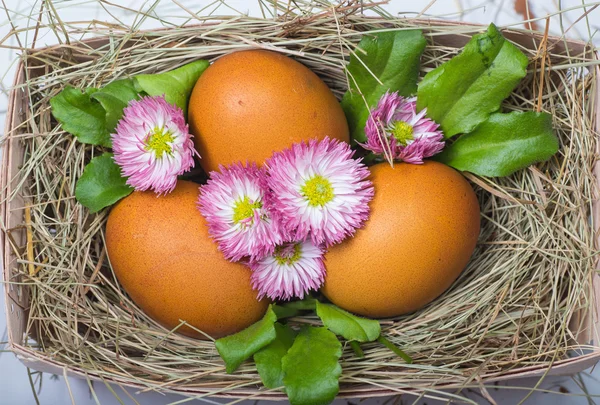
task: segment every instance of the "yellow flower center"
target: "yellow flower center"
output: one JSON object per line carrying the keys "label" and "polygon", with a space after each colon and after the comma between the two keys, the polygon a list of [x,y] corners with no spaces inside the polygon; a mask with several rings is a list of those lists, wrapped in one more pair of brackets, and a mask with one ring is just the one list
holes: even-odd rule
{"label": "yellow flower center", "polygon": [[323,206],[329,202],[334,198],[334,191],[330,181],[319,175],[317,175],[306,181],[301,190],[302,195],[308,200],[309,205],[314,207]]}
{"label": "yellow flower center", "polygon": [[290,265],[294,263],[300,259],[301,254],[300,243],[297,243],[292,245],[277,246],[274,252],[274,256],[279,265]]}
{"label": "yellow flower center", "polygon": [[401,144],[406,146],[409,141],[413,140],[413,126],[404,121],[396,121],[393,126],[392,133],[396,140]]}
{"label": "yellow flower center", "polygon": [[246,219],[250,218],[254,216],[254,210],[262,208],[262,202],[251,202],[249,198],[246,195],[244,198],[236,202],[233,211],[233,220],[236,224]]}
{"label": "yellow flower center", "polygon": [[164,127],[155,127],[147,141],[146,150],[154,152],[157,158],[161,158],[165,152],[166,153],[171,156],[172,152],[172,147],[168,144],[173,142],[175,138],[169,131],[166,131]]}

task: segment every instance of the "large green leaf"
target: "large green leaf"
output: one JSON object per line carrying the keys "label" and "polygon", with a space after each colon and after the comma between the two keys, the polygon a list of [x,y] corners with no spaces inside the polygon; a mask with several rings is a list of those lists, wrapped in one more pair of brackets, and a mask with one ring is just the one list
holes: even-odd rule
{"label": "large green leaf", "polygon": [[305,326],[299,333],[292,346],[282,360],[282,364],[284,375],[283,379],[288,397],[292,405],[324,405],[332,402],[339,390],[339,380],[342,370],[339,362],[342,352],[342,347],[335,334],[322,327]]}
{"label": "large green leaf", "polygon": [[268,388],[272,389],[283,386],[283,378],[282,359],[287,353],[294,341],[296,333],[290,326],[275,323],[276,338],[271,343],[254,354],[254,360],[263,384]]}
{"label": "large green leaf", "polygon": [[507,114],[497,113],[492,115],[472,132],[461,136],[452,144],[446,147],[442,153],[436,156],[436,159],[462,171],[467,171],[484,176],[506,176],[537,162],[545,161],[558,151],[558,141],[552,130],[552,119],[549,114],[533,112],[513,112]]}
{"label": "large green leaf", "polygon": [[276,337],[275,323],[278,318],[270,306],[262,319],[242,331],[232,335],[216,340],[215,345],[220,355],[226,364],[226,369],[227,373],[232,373],[240,366],[242,362],[249,358],[258,351],[272,342]]}
{"label": "large green leaf", "polygon": [[105,111],[101,104],[96,101],[91,99],[91,95],[98,90],[94,88],[89,88],[84,92],[67,85],[59,94],[50,99],[51,111],[56,120],[61,123],[63,129],[72,134],[81,142],[96,145],[111,147],[111,142],[110,133],[106,127],[105,122]]}
{"label": "large green leaf", "polygon": [[86,166],[83,173],[77,182],[75,191],[76,199],[84,206],[90,209],[91,212],[96,212],[104,208],[113,204],[131,193],[134,190],[126,184],[126,178],[121,177],[121,172],[119,166],[114,162],[112,153],[104,153],[103,155],[93,158]]}
{"label": "large green leaf", "polygon": [[350,341],[365,342],[370,342],[375,340],[379,337],[381,330],[379,321],[358,317],[342,309],[330,304],[325,304],[317,301],[316,312],[321,319],[325,327],[336,334],[341,336]]}
{"label": "large green leaf", "polygon": [[196,82],[200,76],[209,65],[209,62],[205,60],[197,60],[197,61],[187,64],[177,69],[171,71],[158,74],[144,74],[138,75],[133,78],[135,87],[139,92],[143,91],[149,95],[154,96],[165,96],[166,101],[179,107],[183,110],[185,116],[187,116],[187,106],[191,93]]}
{"label": "large green leaf", "polygon": [[106,112],[106,127],[109,132],[113,132],[116,127],[123,114],[123,111],[131,100],[138,99],[138,94],[131,79],[123,79],[111,83],[105,86],[98,91],[94,93],[91,97],[99,102]]}
{"label": "large green leaf", "polygon": [[370,109],[376,106],[379,99],[387,91],[393,92],[397,91],[404,96],[409,96],[417,91],[417,80],[420,67],[420,57],[426,46],[426,41],[420,30],[402,30],[404,31],[384,32],[364,35],[359,44],[347,67],[349,78],[350,88],[343,97],[342,105],[349,123],[351,138],[360,142],[366,141],[364,129]]}
{"label": "large green leaf", "polygon": [[460,133],[467,133],[471,131],[491,114],[499,110],[501,103],[511,92],[526,74],[527,58],[517,47],[507,41],[492,23],[486,33],[475,35],[468,43],[460,54],[428,73],[420,83],[418,88],[417,105],[418,111],[427,107],[427,115],[441,125],[444,134],[448,138]]}

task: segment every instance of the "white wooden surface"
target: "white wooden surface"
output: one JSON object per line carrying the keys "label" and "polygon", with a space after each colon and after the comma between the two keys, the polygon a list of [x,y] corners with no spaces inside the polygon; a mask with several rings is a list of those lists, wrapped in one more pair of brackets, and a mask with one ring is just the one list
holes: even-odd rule
{"label": "white wooden surface", "polygon": [[[512,0],[437,0],[424,13],[439,16],[445,15],[449,18],[481,23],[495,22],[499,25],[519,24],[522,17],[515,13]],[[43,382],[38,394],[40,404],[116,404],[120,403],[106,386],[96,383],[92,392],[86,381],[75,379],[68,379],[72,399],[67,384],[62,376],[43,375]],[[35,404],[27,369],[10,353],[2,351],[6,339],[4,333],[6,325],[3,298],[0,293],[0,374],[0,404],[22,405]],[[600,371],[589,370],[575,377],[548,378],[540,384],[539,388],[556,392],[562,391],[564,395],[536,392],[525,400],[526,404],[590,404],[584,393],[600,396]],[[4,127],[4,120],[7,107],[7,90],[13,80],[16,51],[0,46],[0,132]],[[61,3],[61,16],[64,20],[111,20],[98,4],[81,1],[72,1],[68,3]],[[501,385],[497,388],[489,389],[489,393],[498,404],[515,404],[525,399],[529,389],[537,384],[537,380],[521,380]],[[12,29],[8,23],[3,5],[9,10],[27,14],[36,3],[32,0],[4,0],[0,5],[0,40]],[[564,9],[581,5],[583,0],[530,0],[531,9],[537,17],[555,13],[559,5]],[[408,16],[418,14],[430,4],[430,0],[391,0],[386,7],[390,12]],[[600,8],[589,13],[590,31],[584,19],[577,23],[569,32],[569,36],[587,40],[594,37],[595,31],[600,25]],[[138,393],[129,391],[138,403],[153,405],[174,403],[184,399],[179,396],[154,393]],[[259,16],[259,8],[254,0],[226,0],[237,10]],[[198,10],[214,1],[179,0],[189,9]],[[156,9],[157,13],[168,13],[178,7],[173,1],[163,0]],[[562,23],[568,28],[584,11],[578,10],[564,14]],[[117,1],[133,9],[149,8],[153,2],[131,0],[127,2]],[[419,399],[404,396],[401,403],[436,404],[446,403],[429,399]],[[41,32],[38,41],[38,46],[54,44],[54,37]],[[488,400],[475,391],[467,394],[475,403],[488,404]],[[117,387],[112,387],[125,404],[135,404]],[[559,19],[553,19],[550,28],[551,32],[559,33]],[[224,403],[224,400],[203,399],[184,403],[215,402]],[[367,404],[382,404],[390,399],[365,400]],[[117,16],[123,20],[131,19],[132,15],[121,14]],[[346,404],[344,400],[337,400],[335,404]],[[16,45],[13,40],[2,45]],[[33,375],[33,380],[39,379],[40,375]]]}

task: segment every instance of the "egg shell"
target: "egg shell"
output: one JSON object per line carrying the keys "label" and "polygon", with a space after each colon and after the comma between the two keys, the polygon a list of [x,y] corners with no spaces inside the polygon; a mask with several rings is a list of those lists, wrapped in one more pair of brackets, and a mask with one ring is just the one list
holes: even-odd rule
{"label": "egg shell", "polygon": [[[197,209],[198,185],[187,181],[179,181],[174,191],[167,195],[158,197],[152,192],[134,192],[115,205],[109,215],[106,230],[106,247],[112,267],[120,283],[132,299],[146,314],[169,329],[179,326],[182,320],[213,337],[217,338],[237,332],[251,325],[263,316],[268,305],[267,300],[257,301],[257,292],[252,290],[250,279],[251,271],[242,264],[228,262],[211,239],[204,219]],[[186,325],[177,330],[184,335],[199,338],[205,337]]]}
{"label": "egg shell", "polygon": [[194,88],[189,103],[189,124],[196,148],[202,157],[200,163],[205,171],[217,170],[219,165],[228,165],[235,162],[253,161],[260,165],[275,152],[289,147],[294,143],[314,138],[321,139],[327,136],[349,142],[349,134],[347,122],[338,100],[324,82],[312,71],[300,63],[279,53],[262,50],[250,50],[232,53],[218,59],[201,75]]}
{"label": "egg shell", "polygon": [[421,165],[399,163],[392,168],[387,162],[370,167],[375,196],[371,204],[371,214],[363,229],[358,230],[354,237],[332,247],[326,255],[327,271],[323,292],[333,303],[354,313],[375,318],[392,317],[412,312],[431,302],[448,288],[466,266],[475,248],[480,230],[480,214],[478,200],[468,181],[457,171],[443,164],[431,161]]}

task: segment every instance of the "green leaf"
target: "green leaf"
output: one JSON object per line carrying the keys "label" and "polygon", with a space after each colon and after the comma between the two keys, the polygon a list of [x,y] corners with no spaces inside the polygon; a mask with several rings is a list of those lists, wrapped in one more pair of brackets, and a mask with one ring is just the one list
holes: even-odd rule
{"label": "green leaf", "polygon": [[452,144],[447,146],[441,154],[437,155],[435,159],[462,171],[467,171],[484,176],[506,176],[516,171],[527,167],[532,164],[547,160],[558,151],[558,141],[552,130],[552,119],[549,114],[533,112],[512,112],[507,114],[497,113],[490,116],[488,120],[479,125],[473,132],[461,136]]}
{"label": "green leaf", "polygon": [[316,309],[317,314],[321,319],[325,327],[334,333],[343,337],[348,341],[371,342],[375,340],[379,337],[381,330],[379,321],[358,317],[334,305],[317,302]]}
{"label": "green leaf", "polygon": [[67,85],[61,92],[50,100],[52,114],[61,125],[64,130],[74,135],[80,142],[95,145],[111,147],[110,133],[106,127],[105,122],[105,111],[101,104],[91,99],[91,95],[98,90],[90,87],[84,92]]}
{"label": "green leaf", "polygon": [[273,310],[277,316],[278,320],[280,320],[286,318],[293,317],[299,315],[302,311],[299,310],[295,308],[289,308],[284,306],[276,305],[278,304],[273,304]]}
{"label": "green leaf", "polygon": [[166,101],[179,107],[183,110],[185,116],[187,117],[187,106],[191,93],[196,82],[205,69],[209,66],[209,62],[205,60],[199,60],[185,65],[177,69],[171,71],[158,74],[144,74],[138,75],[133,78],[135,87],[139,92],[143,91],[149,95],[154,96],[158,96],[165,95]]}
{"label": "green leaf", "polygon": [[526,74],[527,58],[517,47],[505,40],[494,24],[490,24],[486,33],[475,35],[467,44],[461,53],[427,74],[419,84],[417,100],[417,110],[427,108],[427,116],[439,123],[447,139],[459,133],[467,133],[471,131],[491,114],[499,110],[501,103],[511,92]]}
{"label": "green leaf", "polygon": [[263,384],[268,388],[272,389],[283,386],[283,378],[282,359],[287,353],[294,341],[296,333],[290,326],[275,323],[276,338],[271,343],[254,354],[254,360]]}
{"label": "green leaf", "polygon": [[106,125],[107,131],[112,132],[116,127],[118,122],[121,118],[123,114],[123,111],[131,100],[138,99],[138,94],[131,79],[123,79],[111,83],[94,93],[91,97],[99,102],[105,110]]}
{"label": "green leaf", "polygon": [[85,167],[83,173],[77,182],[75,191],[76,199],[93,213],[113,204],[131,193],[134,190],[126,184],[126,178],[121,177],[121,172],[119,166],[114,162],[112,153],[104,153],[103,155],[93,158]]}
{"label": "green leaf", "polygon": [[282,360],[284,376],[283,380],[289,400],[292,405],[324,405],[332,402],[339,390],[339,378],[342,372],[339,362],[342,352],[342,347],[335,334],[322,327],[305,326],[299,333],[292,346]]}
{"label": "green leaf", "polygon": [[310,297],[308,297],[301,300],[288,302],[282,305],[286,308],[288,308],[305,311],[306,310],[315,310],[317,302],[319,301],[314,298]]}
{"label": "green leaf", "polygon": [[387,91],[393,92],[398,91],[400,95],[409,96],[417,92],[417,82],[420,65],[420,57],[426,46],[426,41],[420,30],[402,30],[404,31],[384,32],[373,34],[365,34],[359,44],[347,67],[349,78],[350,87],[344,96],[341,103],[346,115],[350,129],[351,138],[359,142],[366,142],[364,128],[371,108],[375,107],[381,96]]}
{"label": "green leaf", "polygon": [[278,319],[282,319],[295,316],[300,314],[304,311],[314,311],[316,307],[317,300],[311,297],[307,297],[302,300],[288,302],[280,305],[274,304],[273,309],[277,315]]}
{"label": "green leaf", "polygon": [[276,337],[276,331],[274,325],[278,318],[270,306],[262,319],[242,331],[232,335],[216,340],[215,345],[220,355],[226,364],[226,369],[227,373],[232,373],[240,366],[242,362],[249,358],[255,353],[272,342]]}

